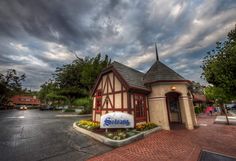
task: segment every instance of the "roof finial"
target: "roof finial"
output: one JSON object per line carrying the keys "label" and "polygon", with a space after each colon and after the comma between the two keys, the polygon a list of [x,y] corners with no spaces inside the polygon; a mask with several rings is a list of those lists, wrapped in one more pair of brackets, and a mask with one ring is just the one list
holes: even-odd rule
{"label": "roof finial", "polygon": [[158,52],[156,43],[155,44],[156,57],[156,60],[159,61]]}

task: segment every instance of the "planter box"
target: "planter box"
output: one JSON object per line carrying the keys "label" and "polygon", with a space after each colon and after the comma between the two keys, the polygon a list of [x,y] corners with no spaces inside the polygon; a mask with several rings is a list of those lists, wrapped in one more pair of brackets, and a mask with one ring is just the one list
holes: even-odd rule
{"label": "planter box", "polygon": [[122,140],[113,140],[104,136],[98,134],[79,127],[74,122],[73,126],[76,130],[93,138],[96,140],[97,140],[107,145],[114,147],[119,147],[125,145],[126,145],[133,142],[141,139],[152,133],[157,131],[161,129],[162,128],[158,127],[151,129],[147,131],[141,132],[138,134],[127,138]]}

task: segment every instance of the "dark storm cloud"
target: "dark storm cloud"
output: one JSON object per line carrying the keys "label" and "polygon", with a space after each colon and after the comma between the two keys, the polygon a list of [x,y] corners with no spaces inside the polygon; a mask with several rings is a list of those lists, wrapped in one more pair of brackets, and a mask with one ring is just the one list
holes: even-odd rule
{"label": "dark storm cloud", "polygon": [[69,63],[75,59],[75,55],[82,56],[93,56],[98,53],[108,54],[111,58],[142,71],[146,71],[155,60],[154,47],[154,43],[157,42],[159,50],[160,59],[188,79],[192,79],[197,81],[201,81],[199,77],[201,72],[199,67],[206,51],[213,47],[215,42],[224,38],[228,31],[234,27],[236,12],[235,14],[236,2],[234,1],[212,0],[208,1],[166,0],[129,1],[125,0],[69,0],[65,1],[59,0],[39,0],[35,1],[31,0],[0,0],[0,72],[10,68],[15,68],[21,72],[25,72],[28,76],[23,86],[38,89],[40,84],[49,79],[56,67]]}

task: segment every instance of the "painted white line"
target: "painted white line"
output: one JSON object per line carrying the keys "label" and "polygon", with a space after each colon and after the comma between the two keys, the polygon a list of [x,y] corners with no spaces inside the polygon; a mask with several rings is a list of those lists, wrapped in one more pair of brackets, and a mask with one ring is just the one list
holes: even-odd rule
{"label": "painted white line", "polygon": [[10,118],[16,119],[14,118],[18,119],[22,119],[26,117],[23,116],[20,116],[16,117],[6,117],[8,118],[12,119]]}
{"label": "painted white line", "polygon": [[207,126],[207,124],[199,124],[199,126]]}
{"label": "painted white line", "polygon": [[56,115],[56,117],[78,117],[80,115]]}

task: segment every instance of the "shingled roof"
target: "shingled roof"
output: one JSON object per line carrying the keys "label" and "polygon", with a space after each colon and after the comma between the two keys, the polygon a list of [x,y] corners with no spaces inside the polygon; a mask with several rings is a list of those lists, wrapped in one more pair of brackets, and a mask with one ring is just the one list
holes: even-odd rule
{"label": "shingled roof", "polygon": [[158,60],[151,66],[151,67],[147,72],[146,74],[124,65],[118,62],[115,61],[110,65],[116,69],[116,70],[120,75],[127,83],[129,86],[149,90],[145,85],[146,84],[156,82],[167,81],[187,81],[187,80],[170,68]]}
{"label": "shingled roof", "polygon": [[173,70],[158,60],[157,60],[148,71],[144,76],[143,80],[145,84],[146,83],[150,83],[160,81],[183,81],[187,80]]}
{"label": "shingled roof", "polygon": [[148,90],[150,89],[146,88],[143,81],[144,73],[141,72],[129,67],[115,61],[111,64],[115,69],[122,77],[128,84],[129,86],[138,88],[142,88]]}

